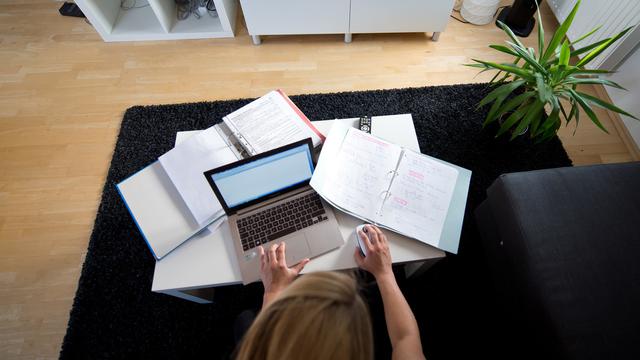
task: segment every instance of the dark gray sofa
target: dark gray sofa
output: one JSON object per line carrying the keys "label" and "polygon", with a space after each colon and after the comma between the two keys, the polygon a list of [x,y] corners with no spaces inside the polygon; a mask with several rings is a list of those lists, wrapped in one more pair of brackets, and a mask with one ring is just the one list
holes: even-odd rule
{"label": "dark gray sofa", "polygon": [[487,191],[487,199],[477,208],[475,213],[489,264],[504,307],[511,318],[513,331],[521,331],[521,346],[530,347],[533,357],[580,359],[640,359],[640,162],[632,163],[551,169],[501,175]]}

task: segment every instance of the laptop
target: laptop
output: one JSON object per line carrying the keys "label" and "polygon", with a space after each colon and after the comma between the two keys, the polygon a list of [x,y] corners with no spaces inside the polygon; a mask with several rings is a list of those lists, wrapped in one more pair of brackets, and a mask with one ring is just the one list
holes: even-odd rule
{"label": "laptop", "polygon": [[306,258],[311,258],[327,252],[340,246],[344,243],[333,211],[309,185],[314,169],[312,157],[312,142],[309,138],[211,170],[203,172],[227,215],[236,253],[244,284],[260,280],[260,265],[259,246],[263,246],[266,250],[273,244],[286,242],[286,265],[291,266]]}

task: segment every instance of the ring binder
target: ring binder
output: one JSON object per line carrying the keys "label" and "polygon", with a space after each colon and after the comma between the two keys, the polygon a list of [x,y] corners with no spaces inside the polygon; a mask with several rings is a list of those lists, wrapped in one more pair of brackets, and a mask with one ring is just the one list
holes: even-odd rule
{"label": "ring binder", "polygon": [[[390,191],[388,190],[384,190],[379,193],[379,194],[382,198],[382,202],[380,208],[375,212],[380,216],[384,215],[383,214],[383,211],[384,205],[388,198],[392,195]],[[396,171],[391,171],[394,172]]]}
{"label": "ring binder", "polygon": [[250,156],[246,149],[239,142],[231,130],[226,123],[223,122],[214,126],[214,128],[218,133],[228,147],[234,154],[238,160],[246,158]]}
{"label": "ring binder", "polygon": [[[402,147],[356,130],[348,126],[334,126],[329,135],[310,185],[328,201],[341,209],[366,221],[378,223],[383,227],[416,239],[424,243],[453,252],[457,251],[458,239],[445,238],[446,243],[441,243],[452,203],[456,201],[456,216],[461,219],[459,191],[462,186],[468,188],[470,171]],[[353,186],[355,178],[369,183],[359,186]]]}
{"label": "ring binder", "polygon": [[387,200],[390,196],[391,195],[390,190],[396,177],[397,177],[399,173],[397,171],[400,165],[401,160],[405,157],[405,151],[406,150],[402,149],[398,158],[395,169],[391,170],[390,170],[386,173],[386,177],[389,178],[389,174],[392,174],[390,178],[389,183],[387,190],[382,191],[381,194],[386,193],[382,201],[380,208],[376,213],[381,216],[382,215],[382,211]]}
{"label": "ring binder", "polygon": [[234,135],[236,138],[249,154],[254,155],[256,155],[256,151],[249,143],[243,135],[238,132],[234,132]]}

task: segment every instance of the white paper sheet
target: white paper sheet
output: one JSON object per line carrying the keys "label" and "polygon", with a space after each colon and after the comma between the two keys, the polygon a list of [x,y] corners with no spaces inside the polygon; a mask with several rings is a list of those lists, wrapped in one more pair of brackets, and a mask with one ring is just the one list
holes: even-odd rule
{"label": "white paper sheet", "polygon": [[375,221],[378,217],[376,214],[384,197],[401,151],[400,147],[377,138],[365,134],[351,127],[348,132],[337,156],[330,174],[325,180],[324,193],[328,199],[338,204],[346,210]]}
{"label": "white paper sheet", "polygon": [[438,243],[444,224],[456,182],[458,172],[455,168],[443,164],[420,154],[409,151],[404,151],[382,211],[383,220],[381,222],[387,226],[396,229],[400,229],[404,234],[431,244]]}
{"label": "white paper sheet", "polygon": [[322,140],[314,130],[313,126],[300,114],[296,112],[295,106],[279,91],[272,91],[267,94],[228,115],[223,119],[239,138],[244,138],[244,144],[252,155],[256,154],[311,137],[314,147],[319,145]]}
{"label": "white paper sheet", "polygon": [[223,209],[205,178],[202,172],[239,160],[213,126],[201,132],[190,137],[159,158],[161,164],[187,206],[196,221],[200,225],[204,225],[219,217],[224,215]]}
{"label": "white paper sheet", "polygon": [[155,162],[137,173],[119,183],[117,187],[130,212],[156,259],[162,258],[202,229],[189,214],[188,210],[159,162]]}

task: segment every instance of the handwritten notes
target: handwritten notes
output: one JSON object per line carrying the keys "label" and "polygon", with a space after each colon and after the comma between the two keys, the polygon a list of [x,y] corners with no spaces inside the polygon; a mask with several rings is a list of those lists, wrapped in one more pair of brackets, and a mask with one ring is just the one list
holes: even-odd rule
{"label": "handwritten notes", "polygon": [[417,238],[429,243],[437,242],[440,238],[458,175],[458,171],[454,168],[422,155],[408,151],[404,151],[393,181],[389,190],[388,198],[383,209],[383,223],[391,228],[400,229],[404,233],[412,237]]}
{"label": "handwritten notes", "polygon": [[434,246],[438,246],[459,173],[455,167],[445,164],[427,156],[411,151],[355,129],[350,129],[342,133],[342,141],[332,138],[334,131],[327,140],[331,147],[331,166],[325,169],[320,163],[318,169],[322,169],[321,184],[316,183],[314,187],[323,197],[342,209],[366,220],[386,227]]}
{"label": "handwritten notes", "polygon": [[346,210],[370,219],[378,218],[376,214],[379,209],[387,190],[402,149],[397,146],[361,132],[355,129],[350,129],[347,134],[332,167],[332,171],[324,187],[327,197],[337,203]]}

